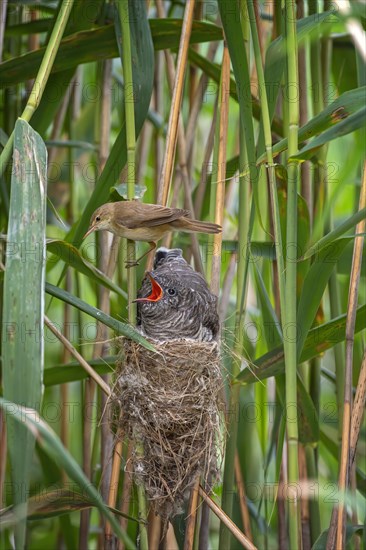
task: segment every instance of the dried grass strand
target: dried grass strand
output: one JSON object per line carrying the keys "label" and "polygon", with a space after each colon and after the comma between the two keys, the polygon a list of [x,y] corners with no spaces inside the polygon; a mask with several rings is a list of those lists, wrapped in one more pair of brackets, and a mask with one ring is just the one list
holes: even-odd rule
{"label": "dried grass strand", "polygon": [[171,517],[180,512],[198,476],[202,476],[205,482],[212,476],[212,482],[216,482],[222,455],[220,451],[220,420],[223,410],[221,395],[223,382],[219,364],[219,349],[217,344],[184,340],[172,340],[164,343],[152,342],[157,352],[147,350],[135,342],[122,338],[117,341],[122,348],[122,356],[117,362],[117,379],[113,390],[114,400],[121,408],[121,425],[127,437],[142,441],[144,448],[144,456],[133,456],[135,481],[143,485],[154,510],[166,522]]}

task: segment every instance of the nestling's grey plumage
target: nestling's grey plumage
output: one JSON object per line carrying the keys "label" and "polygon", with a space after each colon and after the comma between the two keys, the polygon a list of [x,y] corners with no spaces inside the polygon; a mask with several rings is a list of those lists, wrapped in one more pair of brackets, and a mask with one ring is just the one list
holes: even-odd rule
{"label": "nestling's grey plumage", "polygon": [[161,341],[184,338],[200,341],[213,341],[218,338],[219,330],[219,319],[217,311],[217,297],[211,293],[203,276],[194,270],[185,260],[180,249],[170,249],[161,248],[156,252],[153,271],[147,274],[138,293],[137,303],[138,307],[137,321],[144,335]]}

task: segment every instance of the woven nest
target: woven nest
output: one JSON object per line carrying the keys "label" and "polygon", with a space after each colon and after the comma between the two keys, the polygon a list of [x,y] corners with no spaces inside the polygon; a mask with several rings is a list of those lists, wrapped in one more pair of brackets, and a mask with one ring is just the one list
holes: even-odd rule
{"label": "woven nest", "polygon": [[173,340],[162,343],[150,340],[157,352],[152,352],[132,341],[120,337],[119,342],[121,349],[120,358],[117,364],[117,377],[114,392],[121,408],[119,423],[123,430],[135,443],[143,442],[143,456],[135,451],[133,459],[135,481],[142,484],[155,512],[165,520],[181,512],[185,501],[199,475],[208,486],[217,481],[222,455],[222,443],[220,420],[223,411],[222,392],[223,383],[219,363],[219,350],[217,344],[180,340]]}

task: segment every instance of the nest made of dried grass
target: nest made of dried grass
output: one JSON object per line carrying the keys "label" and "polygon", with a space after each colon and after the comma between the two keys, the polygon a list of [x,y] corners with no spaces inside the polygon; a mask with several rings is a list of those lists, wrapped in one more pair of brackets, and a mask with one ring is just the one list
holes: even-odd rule
{"label": "nest made of dried grass", "polygon": [[220,365],[218,344],[183,340],[173,340],[161,343],[150,339],[156,351],[151,351],[128,339],[122,338],[118,340],[121,348],[120,358],[117,364],[117,376],[114,393],[121,409],[119,424],[132,440],[142,442],[144,451],[142,457],[136,452],[133,457],[133,469],[136,482],[143,484],[147,495],[156,513],[166,520],[180,512],[187,497],[198,476],[202,476],[205,483],[213,484],[217,480],[222,456],[222,437],[220,424],[223,411],[222,391],[223,383]]}

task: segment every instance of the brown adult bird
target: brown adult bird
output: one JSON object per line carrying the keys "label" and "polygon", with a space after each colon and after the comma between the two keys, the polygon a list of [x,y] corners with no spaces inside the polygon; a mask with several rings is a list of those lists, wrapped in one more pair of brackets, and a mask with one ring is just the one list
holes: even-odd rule
{"label": "brown adult bird", "polygon": [[138,294],[137,303],[137,323],[142,333],[146,336],[162,341],[182,338],[208,342],[217,340],[219,333],[219,319],[217,309],[217,297],[211,293],[205,280],[201,274],[195,271],[185,260],[180,249],[170,249],[161,248],[156,252],[153,272],[147,273]]}
{"label": "brown adult bird", "polygon": [[94,231],[103,230],[109,231],[119,236],[135,241],[144,241],[148,242],[150,246],[149,250],[133,263],[129,263],[129,266],[135,265],[152,250],[156,249],[156,242],[172,231],[180,231],[188,233],[198,232],[207,233],[218,233],[222,230],[219,225],[208,222],[204,222],[190,218],[190,211],[182,209],[171,208],[153,204],[148,204],[133,200],[134,201],[123,201],[105,204],[99,207],[92,215],[89,228],[84,237],[85,238]]}

